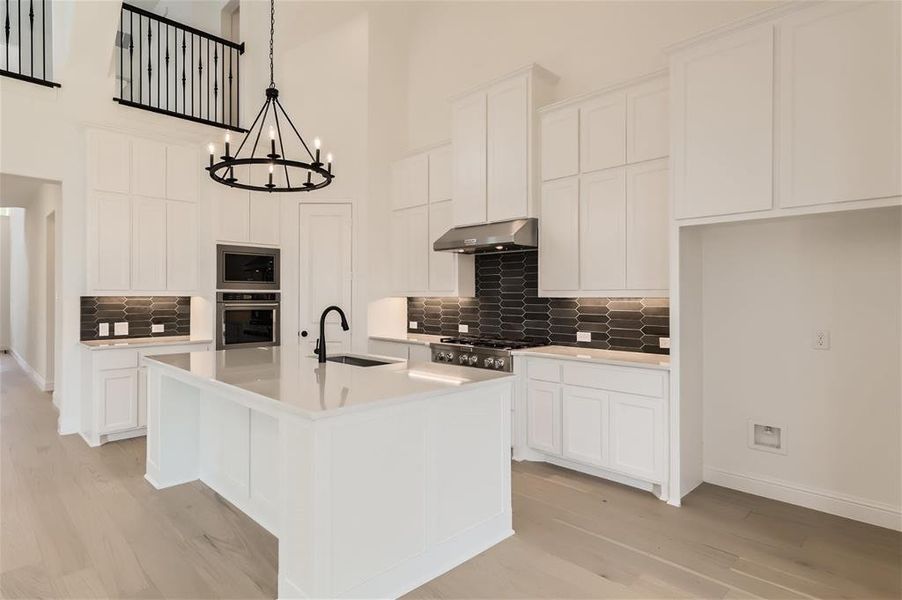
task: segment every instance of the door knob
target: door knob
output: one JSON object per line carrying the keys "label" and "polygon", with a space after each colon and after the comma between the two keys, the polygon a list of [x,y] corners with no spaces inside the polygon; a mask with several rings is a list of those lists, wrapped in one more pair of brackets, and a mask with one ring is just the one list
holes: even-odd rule
{"label": "door knob", "polygon": [[302,330],[300,333],[301,337],[307,337],[308,335],[308,331],[306,330]]}

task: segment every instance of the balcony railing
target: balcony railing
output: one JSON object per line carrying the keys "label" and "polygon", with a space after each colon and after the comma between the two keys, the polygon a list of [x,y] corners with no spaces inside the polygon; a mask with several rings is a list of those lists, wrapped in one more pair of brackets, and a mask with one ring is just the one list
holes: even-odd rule
{"label": "balcony railing", "polygon": [[118,95],[115,100],[121,104],[236,131],[244,131],[240,126],[240,56],[244,51],[244,44],[238,44],[128,4],[122,3],[116,53]]}
{"label": "balcony railing", "polygon": [[59,84],[52,81],[51,33],[52,23],[50,16],[51,3],[46,0],[2,0],[4,44],[0,56],[0,75],[14,78],[50,87],[59,87]]}

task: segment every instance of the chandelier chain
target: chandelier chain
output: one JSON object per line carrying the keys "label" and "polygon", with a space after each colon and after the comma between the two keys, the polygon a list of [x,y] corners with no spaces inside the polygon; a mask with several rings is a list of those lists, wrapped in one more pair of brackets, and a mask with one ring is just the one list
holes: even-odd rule
{"label": "chandelier chain", "polygon": [[270,73],[270,87],[275,89],[274,76],[274,38],[275,16],[275,0],[271,0],[271,21],[270,38],[269,51]]}

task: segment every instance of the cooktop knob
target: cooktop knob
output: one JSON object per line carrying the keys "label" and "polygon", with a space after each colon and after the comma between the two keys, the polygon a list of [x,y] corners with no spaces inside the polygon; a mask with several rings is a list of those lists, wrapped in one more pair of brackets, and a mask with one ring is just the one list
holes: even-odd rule
{"label": "cooktop knob", "polygon": [[470,355],[468,358],[468,362],[471,366],[475,365],[478,361],[478,357],[475,355]]}
{"label": "cooktop knob", "polygon": [[503,358],[498,358],[494,359],[494,368],[499,369],[500,369],[504,368],[505,362]]}
{"label": "cooktop knob", "polygon": [[469,359],[468,355],[464,354],[460,354],[459,357],[459,363],[463,365],[463,364],[467,364],[467,363]]}

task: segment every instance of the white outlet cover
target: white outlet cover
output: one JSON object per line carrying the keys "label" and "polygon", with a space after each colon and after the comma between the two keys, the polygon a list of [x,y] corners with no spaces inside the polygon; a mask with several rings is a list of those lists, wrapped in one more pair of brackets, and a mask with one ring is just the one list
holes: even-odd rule
{"label": "white outlet cover", "polygon": [[129,327],[127,322],[118,322],[114,324],[114,336],[121,336],[128,335]]}
{"label": "white outlet cover", "polygon": [[469,327],[468,329],[468,325],[460,324],[459,323],[458,328],[459,333],[468,333]]}
{"label": "white outlet cover", "polygon": [[152,324],[152,333],[160,333],[164,332],[164,324]]}
{"label": "white outlet cover", "polygon": [[109,336],[109,323],[100,323],[99,325],[98,332],[98,336],[103,337]]}
{"label": "white outlet cover", "polygon": [[418,328],[418,324],[417,321],[409,321],[408,328],[411,329],[416,329]]}
{"label": "white outlet cover", "polygon": [[814,332],[812,344],[813,349],[820,350],[830,350],[830,332],[826,330],[818,330]]}
{"label": "white outlet cover", "polygon": [[663,349],[669,349],[670,347],[670,338],[668,337],[663,337],[659,338],[659,347]]}
{"label": "white outlet cover", "polygon": [[591,332],[578,331],[576,335],[576,342],[591,342]]}

